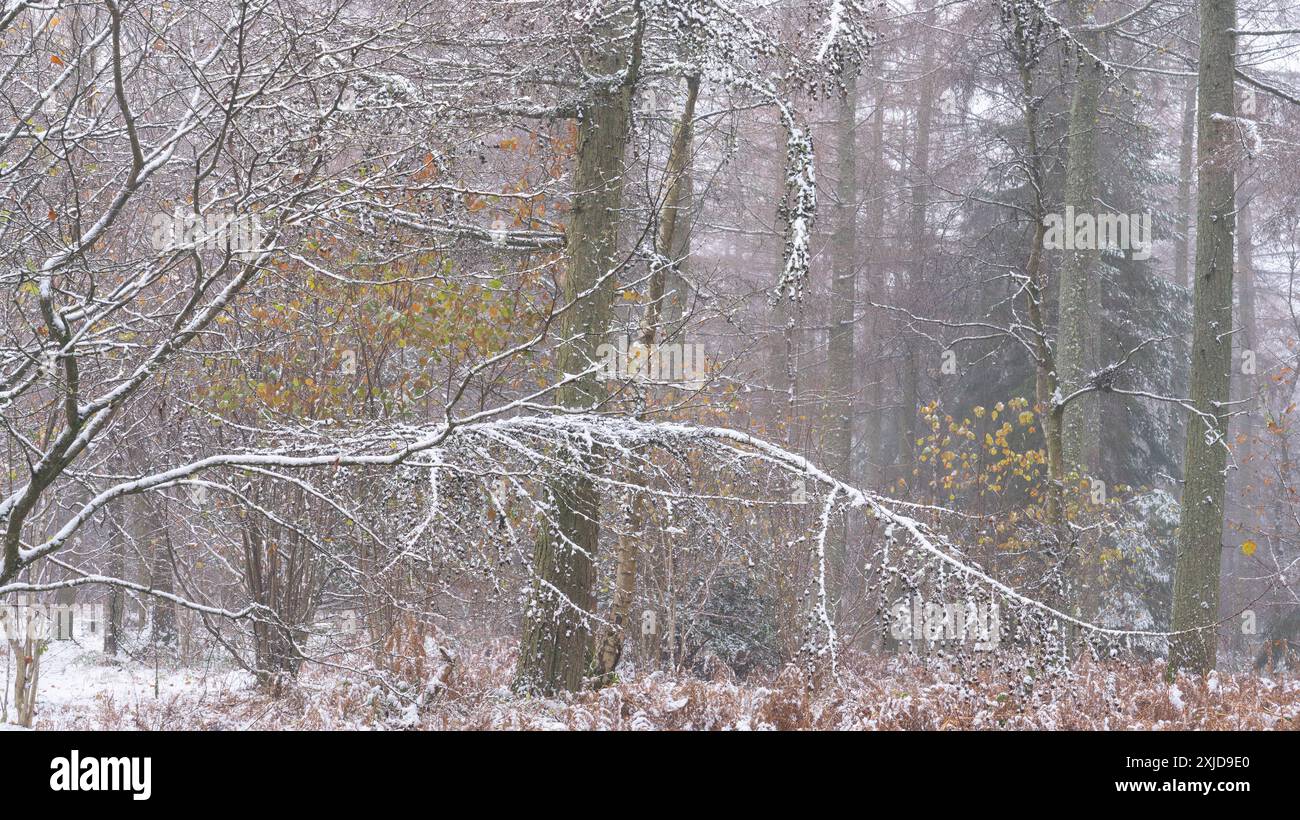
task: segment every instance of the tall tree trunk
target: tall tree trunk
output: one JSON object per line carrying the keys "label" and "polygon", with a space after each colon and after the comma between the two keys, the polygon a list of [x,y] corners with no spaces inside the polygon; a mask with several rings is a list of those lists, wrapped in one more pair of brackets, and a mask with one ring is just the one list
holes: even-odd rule
{"label": "tall tree trunk", "polygon": [[[838,128],[836,199],[834,213],[834,236],[832,240],[832,280],[828,347],[829,381],[829,428],[828,432],[829,468],[834,476],[853,484],[853,431],[856,405],[855,384],[856,285],[857,269],[856,217],[858,203],[856,126],[857,99],[856,66],[847,66],[842,74],[844,97],[840,105]],[[847,567],[847,521],[843,517],[833,523],[828,546],[832,600],[842,598]]]}
{"label": "tall tree trunk", "polygon": [[[877,81],[875,107],[872,118],[872,165],[873,183],[868,214],[867,237],[872,244],[871,283],[878,293],[885,293],[887,288],[885,255],[883,245],[885,205],[884,186],[885,175],[883,130],[885,106],[885,88],[883,65]],[[878,488],[884,485],[884,419],[882,411],[884,372],[866,373],[871,383],[871,398],[869,402],[865,433],[867,449],[866,462],[872,473],[867,477],[869,485]],[[878,355],[881,348],[879,341],[884,324],[882,316],[872,314],[868,339],[868,350]]]}
{"label": "tall tree trunk", "polygon": [[834,211],[834,235],[832,241],[832,277],[829,337],[828,341],[830,426],[828,432],[829,466],[833,474],[844,480],[850,480],[852,471],[852,424],[854,407],[854,381],[856,294],[856,217],[857,208],[856,159],[856,80],[847,69],[843,78],[845,96],[841,103],[838,127],[836,201]]}
{"label": "tall tree trunk", "polygon": [[1186,288],[1191,288],[1191,283],[1188,274],[1192,207],[1191,192],[1193,183],[1196,124],[1197,83],[1196,77],[1187,77],[1184,91],[1179,156],[1179,176],[1176,199],[1176,235],[1174,239],[1174,277],[1176,282]]}
{"label": "tall tree trunk", "polygon": [[[1237,411],[1234,453],[1237,469],[1229,488],[1229,500],[1224,511],[1249,538],[1256,539],[1263,530],[1253,499],[1257,497],[1259,472],[1254,461],[1254,444],[1257,414],[1260,408],[1259,372],[1264,365],[1256,360],[1260,355],[1256,307],[1252,241],[1253,227],[1251,208],[1252,186],[1246,182],[1239,193],[1236,236],[1237,254],[1236,284],[1238,317],[1237,350],[1232,360],[1232,381],[1233,406]],[[1221,605],[1231,610],[1220,614],[1228,618],[1246,604],[1243,594],[1243,571],[1244,557],[1237,548],[1225,551],[1227,582],[1227,592]],[[1240,630],[1229,630],[1230,664],[1245,648],[1245,637]]]}
{"label": "tall tree trunk", "polygon": [[[1081,388],[1087,375],[1096,364],[1096,339],[1089,333],[1098,310],[1099,243],[1094,242],[1094,248],[1065,250],[1059,281],[1059,325],[1056,355],[1057,376],[1064,394],[1068,395]],[[1096,214],[1099,190],[1097,148],[1100,129],[1099,103],[1102,89],[1101,67],[1092,57],[1081,53],[1077,62],[1076,80],[1068,122],[1068,154],[1064,198],[1064,204],[1076,214]],[[1098,397],[1091,393],[1071,402],[1064,412],[1062,436],[1063,458],[1067,466],[1082,465],[1095,470],[1099,464],[1085,464],[1085,455],[1096,448]],[[1069,8],[1081,44],[1095,55],[1099,46],[1099,37],[1082,26],[1092,17],[1086,0],[1071,0]],[[1071,232],[1075,226],[1067,224],[1065,229]]]}
{"label": "tall tree trunk", "polygon": [[1241,203],[1237,211],[1237,284],[1240,334],[1236,334],[1242,353],[1249,352],[1253,372],[1247,372],[1245,357],[1240,356],[1233,361],[1233,373],[1238,374],[1241,400],[1240,431],[1244,438],[1237,452],[1242,490],[1248,490],[1257,472],[1253,463],[1253,445],[1256,432],[1257,412],[1260,408],[1260,382],[1258,374],[1262,364],[1257,360],[1261,355],[1257,313],[1252,241],[1253,225],[1251,201],[1252,189],[1246,184],[1241,192]]}
{"label": "tall tree trunk", "polygon": [[[1044,173],[1039,138],[1039,108],[1044,100],[1035,93],[1033,65],[1023,53],[1018,55],[1024,125],[1026,133],[1025,170],[1030,201],[1028,207],[1034,228],[1025,268],[1026,286],[1026,308],[1033,331],[1035,357],[1035,402],[1042,424],[1046,454],[1047,487],[1045,507],[1045,523],[1055,531],[1056,550],[1065,544],[1063,510],[1064,465],[1062,440],[1064,407],[1055,401],[1059,387],[1053,349],[1050,343],[1043,307],[1046,290],[1042,266],[1045,231],[1045,208],[1042,197]],[[1017,14],[1015,35],[1018,42],[1024,42],[1026,21]]]}
{"label": "tall tree trunk", "polygon": [[[619,32],[610,32],[597,43],[585,63],[594,76],[615,76],[627,70],[624,81],[616,86],[596,84],[579,120],[572,217],[568,230],[568,270],[563,284],[567,302],[595,289],[560,317],[557,362],[560,373],[579,373],[589,369],[611,322],[620,213],[624,181],[624,157],[629,135],[631,101],[639,69],[642,22],[638,14],[630,52],[616,45]],[[595,609],[594,569],[599,537],[599,493],[588,474],[595,466],[595,454],[589,455],[571,472],[554,476],[547,484],[554,517],[538,536],[532,567],[535,578],[525,610],[515,689],[547,696],[561,690],[576,691],[581,687],[592,636],[591,617]],[[556,398],[563,407],[592,410],[605,393],[594,371],[562,387]]]}
{"label": "tall tree trunk", "polygon": [[1236,0],[1200,0],[1201,41],[1197,127],[1199,151],[1197,205],[1197,228],[1190,397],[1194,410],[1188,422],[1181,514],[1172,608],[1172,632],[1168,671],[1171,679],[1180,669],[1203,674],[1214,668],[1217,648],[1216,620],[1218,615],[1227,443],[1227,419],[1232,343],[1232,288],[1234,252],[1235,162],[1234,84]]}
{"label": "tall tree trunk", "polygon": [[[772,323],[768,338],[768,380],[771,393],[770,411],[773,423],[786,422],[785,437],[786,444],[794,439],[794,360],[797,354],[796,311],[788,299],[777,299],[771,311]],[[783,246],[784,240],[780,228],[780,210],[774,212],[772,239],[775,243],[772,257],[774,281],[780,277],[784,269]],[[783,170],[783,140],[775,143],[774,151],[777,155],[778,170],[774,179],[773,202],[782,202],[787,186]]]}
{"label": "tall tree trunk", "polygon": [[[921,62],[921,88],[916,110],[916,132],[910,171],[911,207],[909,226],[910,245],[907,290],[912,302],[922,297],[924,286],[925,260],[929,248],[926,223],[929,204],[929,171],[935,80],[930,74],[932,53],[927,40]],[[903,358],[900,374],[902,401],[899,411],[899,475],[909,481],[914,463],[917,409],[920,402],[920,357],[914,341],[905,336]],[[925,17],[927,28],[933,25],[935,11],[932,7]]]}

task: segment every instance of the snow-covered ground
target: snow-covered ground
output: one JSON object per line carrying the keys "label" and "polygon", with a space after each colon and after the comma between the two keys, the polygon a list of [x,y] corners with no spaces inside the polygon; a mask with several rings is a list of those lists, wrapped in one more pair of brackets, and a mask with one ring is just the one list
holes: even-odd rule
{"label": "snow-covered ground", "polygon": [[[194,707],[250,689],[253,683],[251,675],[222,667],[177,669],[161,665],[157,668],[144,661],[108,657],[101,652],[70,641],[51,641],[42,657],[38,686],[36,727],[69,729],[94,728],[105,724],[107,717],[154,714],[170,704],[173,710]],[[13,666],[7,654],[0,654],[7,663],[7,671],[0,671],[6,685],[11,685]],[[2,699],[9,707],[2,723],[13,718],[12,696]],[[155,728],[147,724],[133,726],[127,723],[114,728]]]}
{"label": "snow-covered ground", "polygon": [[113,659],[70,643],[54,643],[43,660],[36,729],[392,729],[417,728],[522,729],[704,729],[708,730],[815,729],[1287,729],[1300,724],[1300,680],[1216,674],[1205,680],[1182,678],[1174,685],[1164,683],[1160,664],[1084,666],[1071,678],[1045,678],[1026,690],[982,671],[972,676],[926,668],[904,660],[861,659],[844,671],[840,684],[812,688],[797,666],[776,674],[739,681],[724,672],[711,681],[659,671],[635,676],[603,690],[550,699],[516,697],[508,688],[515,663],[511,649],[499,646],[454,654],[455,664],[433,664],[406,678],[356,663],[351,671],[311,666],[278,698],[259,690],[251,676],[216,661],[188,669],[158,669],[146,662]]}

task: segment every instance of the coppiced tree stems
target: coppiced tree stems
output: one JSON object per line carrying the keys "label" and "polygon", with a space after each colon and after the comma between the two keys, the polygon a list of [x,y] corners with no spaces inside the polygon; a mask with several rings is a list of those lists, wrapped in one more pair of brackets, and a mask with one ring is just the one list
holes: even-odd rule
{"label": "coppiced tree stems", "polygon": [[[647,348],[655,342],[659,329],[666,281],[676,266],[679,233],[685,233],[687,220],[683,212],[687,205],[685,194],[689,177],[689,161],[692,145],[694,111],[699,90],[699,76],[687,77],[687,97],[683,111],[675,128],[669,156],[667,190],[659,221],[658,251],[667,261],[655,260],[649,287],[648,303],[642,322],[639,342]],[[604,634],[597,655],[596,679],[600,683],[611,683],[623,649],[630,610],[635,594],[638,561],[646,518],[645,495],[637,493],[629,501],[626,531],[618,538],[615,577],[615,589],[610,612],[610,623]]]}
{"label": "coppiced tree stems", "polygon": [[28,728],[32,726],[35,715],[40,672],[41,658],[45,642],[28,634],[21,640],[9,638],[10,650],[15,659],[15,673],[13,685],[16,724]]}

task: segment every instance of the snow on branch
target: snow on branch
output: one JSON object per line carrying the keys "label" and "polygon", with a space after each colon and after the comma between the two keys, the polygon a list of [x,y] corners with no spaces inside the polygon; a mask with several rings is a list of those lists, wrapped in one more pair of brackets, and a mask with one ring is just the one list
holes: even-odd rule
{"label": "snow on branch", "polygon": [[[998,579],[965,556],[963,550],[904,510],[915,507],[859,488],[835,478],[808,459],[741,430],[684,423],[639,421],[620,416],[581,415],[524,415],[421,430],[398,427],[345,431],[335,428],[312,442],[296,436],[290,443],[249,452],[221,454],[112,486],[91,500],[53,537],[23,552],[28,560],[51,554],[100,508],[127,495],[164,489],[208,471],[255,470],[271,479],[290,476],[290,471],[372,469],[426,473],[433,492],[423,495],[426,511],[399,554],[419,555],[415,546],[439,527],[456,532],[464,525],[464,513],[449,492],[462,492],[469,476],[502,475],[507,497],[524,498],[543,527],[556,513],[544,494],[536,498],[524,488],[523,479],[549,474],[582,474],[613,495],[630,489],[677,504],[710,501],[710,497],[683,490],[653,488],[649,482],[620,479],[606,469],[588,465],[623,461],[635,467],[633,473],[664,469],[644,460],[648,448],[689,449],[719,469],[756,476],[784,475],[813,481],[825,494],[812,537],[813,569],[810,629],[819,635],[804,648],[815,656],[828,658],[833,672],[837,663],[837,640],[827,576],[827,538],[836,508],[860,509],[887,528],[884,543],[859,542],[856,549],[868,554],[899,539],[937,569],[1046,621],[1074,627],[1097,636],[1120,639],[1168,637],[1168,632],[1111,628],[1088,622]],[[52,584],[9,584],[0,593],[45,590],[92,583],[126,584],[116,579],[88,574],[70,581]],[[249,608],[232,612],[134,585],[136,591],[166,596],[205,613],[240,619],[254,613]],[[758,510],[772,508],[770,497],[733,495],[711,497],[711,502]],[[603,619],[577,602],[564,599],[582,618],[604,623]],[[438,475],[453,481],[440,491]],[[504,506],[504,498],[493,498],[493,504]]]}

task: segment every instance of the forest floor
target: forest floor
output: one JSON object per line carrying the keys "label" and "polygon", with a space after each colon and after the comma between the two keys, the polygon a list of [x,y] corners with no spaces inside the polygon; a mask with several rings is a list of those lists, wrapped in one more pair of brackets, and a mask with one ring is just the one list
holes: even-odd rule
{"label": "forest floor", "polygon": [[53,644],[43,659],[38,696],[37,729],[594,729],[747,730],[780,729],[867,730],[890,729],[1300,729],[1300,681],[1293,677],[1215,674],[1205,680],[1181,679],[1171,686],[1162,679],[1162,664],[1080,664],[1071,675],[1047,675],[1026,688],[986,670],[965,676],[953,670],[932,669],[907,659],[845,661],[838,684],[810,688],[799,668],[737,681],[726,672],[710,680],[655,671],[597,691],[559,698],[520,698],[509,689],[515,656],[505,642],[472,652],[411,657],[402,669],[340,669],[311,665],[277,698],[264,693],[249,674],[214,660],[205,667],[179,668],[111,658],[69,643]]}

